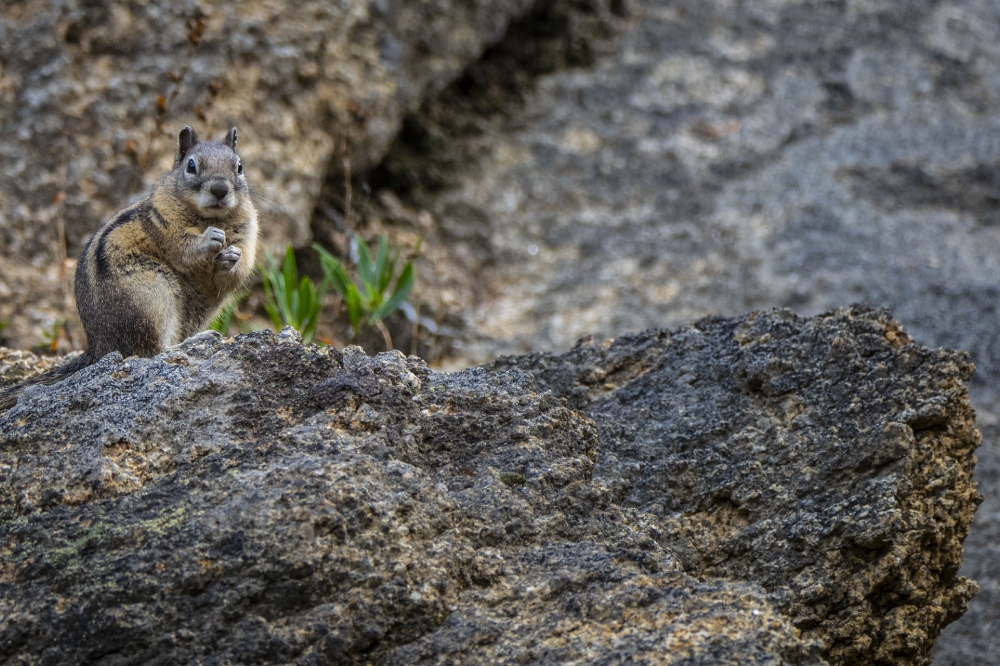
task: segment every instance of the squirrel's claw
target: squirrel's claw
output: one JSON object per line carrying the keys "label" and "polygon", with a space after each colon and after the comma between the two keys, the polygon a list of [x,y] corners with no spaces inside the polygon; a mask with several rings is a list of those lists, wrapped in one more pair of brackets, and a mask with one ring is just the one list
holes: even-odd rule
{"label": "squirrel's claw", "polygon": [[232,244],[217,254],[215,261],[217,270],[232,270],[240,260],[242,256],[242,252],[240,248]]}

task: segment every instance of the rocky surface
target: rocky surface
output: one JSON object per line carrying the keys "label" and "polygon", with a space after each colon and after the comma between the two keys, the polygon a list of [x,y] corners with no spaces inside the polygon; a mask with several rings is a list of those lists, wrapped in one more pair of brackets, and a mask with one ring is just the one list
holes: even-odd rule
{"label": "rocky surface", "polygon": [[[500,92],[531,72],[519,59],[531,47],[520,33],[503,40],[471,73],[486,79],[477,86],[465,79],[444,94],[445,108],[432,102],[409,122],[416,129],[400,139],[383,166],[397,191],[416,178],[408,167],[423,156],[435,178],[405,192],[428,212],[458,261],[481,278],[467,294],[473,333],[486,340],[466,346],[468,359],[485,362],[497,353],[566,348],[584,335],[613,336],[654,326],[676,327],[701,316],[779,305],[816,313],[865,299],[889,307],[923,339],[972,351],[980,364],[998,364],[994,281],[1000,269],[1000,227],[995,223],[1000,145],[994,138],[1000,117],[991,101],[1000,98],[1000,56],[991,27],[1000,24],[1000,7],[992,2],[899,2],[634,2],[627,19],[603,21],[603,33],[586,21],[594,12],[565,10],[566,42],[583,41],[594,55],[587,67],[577,63],[534,79],[519,108],[491,114],[476,96]],[[490,70],[491,58],[515,72]],[[975,318],[990,318],[990,328],[975,325]]]}
{"label": "rocky surface", "polygon": [[433,374],[416,358],[302,345],[293,333],[257,333],[226,341],[207,334],[152,359],[107,357],[61,384],[29,388],[0,421],[0,660],[10,663],[375,663],[924,664],[940,626],[960,615],[975,585],[957,576],[962,542],[978,500],[970,478],[978,439],[966,393],[972,367],[964,353],[919,348],[886,314],[861,308],[804,320],[785,310],[705,321],[675,332],[651,331],[604,345],[582,344],[563,356],[533,355],[452,374]]}
{"label": "rocky surface", "polygon": [[[709,319],[679,331],[623,336],[610,345],[581,344],[565,355],[538,354],[500,359],[494,368],[520,367],[534,375],[536,389],[562,396],[596,420],[601,446],[594,476],[614,489],[619,503],[658,516],[686,571],[699,575],[752,580],[773,592],[786,585],[791,591],[789,614],[805,638],[823,640],[830,663],[907,663],[928,653],[940,624],[957,618],[975,586],[954,577],[962,560],[961,545],[978,501],[971,483],[972,449],[979,441],[965,387],[973,368],[964,354],[918,347],[887,314],[860,308],[804,321],[787,311],[751,314],[741,320]],[[920,617],[934,625],[916,632],[910,621]],[[931,579],[955,581],[931,593]],[[928,543],[937,543],[933,554],[921,552]],[[945,512],[960,511],[942,522]]]}
{"label": "rocky surface", "polygon": [[40,357],[30,352],[0,347],[0,388],[16,384],[30,377],[48,370],[57,364],[57,360],[50,357]]}
{"label": "rocky surface", "polygon": [[[1000,97],[1000,4],[978,0],[701,2],[639,0],[623,4],[627,15],[593,30],[596,3],[555,3],[549,33],[518,23],[462,80],[412,118],[381,168],[382,182],[427,219],[448,249],[446,293],[469,319],[462,363],[482,363],[504,353],[567,348],[580,336],[611,337],[646,328],[678,326],[705,315],[733,315],[757,308],[784,306],[808,315],[864,300],[890,309],[920,343],[968,350],[978,369],[972,381],[972,397],[985,438],[979,474],[986,499],[966,548],[966,575],[982,582],[983,593],[942,639],[939,664],[993,663],[1000,647],[1000,405],[1000,315],[997,280],[1000,270],[998,104]],[[592,57],[537,68],[531,55],[554,34]]]}
{"label": "rocky surface", "polygon": [[[643,328],[678,326],[702,316],[784,305],[810,315],[862,299],[889,308],[922,344],[968,350],[978,369],[969,388],[985,438],[977,474],[987,499],[966,544],[965,575],[980,581],[982,592],[938,643],[938,665],[992,662],[1000,646],[1000,431],[1000,314],[996,282],[1000,252],[997,103],[1000,94],[999,5],[983,0],[760,1],[538,0],[526,15],[527,2],[324,4],[318,15],[308,3],[239,3],[240,14],[221,3],[6,3],[0,10],[0,316],[5,342],[27,347],[40,341],[43,329],[72,311],[58,262],[58,220],[65,222],[69,257],[103,215],[143,188],[169,158],[170,137],[149,141],[157,122],[156,98],[175,89],[168,75],[192,63],[163,123],[195,122],[222,132],[229,121],[240,124],[272,241],[315,235],[328,245],[342,241],[335,216],[344,199],[338,142],[347,137],[356,174],[373,186],[367,232],[384,228],[426,239],[417,294],[467,337],[455,367],[490,361],[499,354],[567,348],[579,335],[614,336]],[[438,91],[517,15],[503,39],[435,98]],[[206,19],[201,45],[188,57],[189,20]],[[403,126],[386,159],[373,168],[399,126]],[[418,113],[399,120],[422,99],[429,100]],[[142,56],[127,51],[141,34]]]}
{"label": "rocky surface", "polygon": [[110,214],[141,194],[171,165],[179,127],[190,123],[205,137],[219,137],[233,123],[240,128],[240,149],[262,218],[262,233],[271,246],[310,241],[309,223],[325,174],[340,171],[345,157],[361,172],[377,164],[396,134],[404,115],[416,109],[427,94],[438,91],[503,33],[509,20],[529,7],[527,0],[439,0],[419,3],[384,0],[333,3],[298,0],[225,3],[155,0],[148,2],[5,2],[0,11],[0,321],[13,320],[5,335],[22,346],[37,343],[41,326],[51,326],[53,318],[71,316],[60,292],[60,232],[64,237],[66,257],[75,258],[89,235]]}

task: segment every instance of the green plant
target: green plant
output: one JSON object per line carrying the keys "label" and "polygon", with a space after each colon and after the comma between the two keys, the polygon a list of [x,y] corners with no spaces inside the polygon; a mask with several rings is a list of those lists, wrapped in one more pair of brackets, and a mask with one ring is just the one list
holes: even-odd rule
{"label": "green plant", "polygon": [[233,320],[240,301],[248,295],[248,291],[242,290],[231,297],[222,308],[213,320],[209,323],[209,328],[218,332],[224,336],[228,335]]}
{"label": "green plant", "polygon": [[292,326],[300,332],[305,342],[311,342],[314,337],[322,304],[322,300],[327,288],[325,280],[318,289],[307,275],[299,278],[293,248],[288,246],[280,269],[269,251],[266,251],[266,265],[257,265],[263,281],[266,299],[265,307],[276,329],[280,329],[284,326]]}
{"label": "green plant", "polygon": [[[318,244],[312,244],[320,257],[325,276],[325,283],[332,284],[344,299],[353,334],[357,335],[365,326],[373,325],[378,327],[386,340],[387,348],[392,348],[391,338],[382,321],[405,301],[413,287],[415,278],[412,260],[408,260],[402,267],[391,291],[390,286],[396,274],[396,268],[399,258],[399,251],[389,248],[387,235],[381,234],[374,261],[369,246],[357,236],[357,272],[361,282],[357,284],[349,277],[341,262]],[[413,254],[419,252],[420,242]]]}

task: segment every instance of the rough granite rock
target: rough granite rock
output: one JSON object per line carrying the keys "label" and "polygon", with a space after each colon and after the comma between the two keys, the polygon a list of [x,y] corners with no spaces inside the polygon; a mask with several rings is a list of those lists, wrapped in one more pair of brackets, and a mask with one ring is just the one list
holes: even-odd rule
{"label": "rough granite rock", "polygon": [[[437,0],[430,2],[355,0],[340,3],[294,0],[205,3],[171,0],[92,2],[26,0],[0,5],[0,322],[13,318],[6,335],[26,346],[37,341],[31,309],[50,327],[52,309],[62,309],[58,264],[59,220],[64,219],[68,257],[74,258],[101,221],[144,191],[171,166],[179,127],[190,123],[204,136],[219,136],[233,123],[241,129],[240,149],[262,218],[262,235],[272,246],[308,242],[310,221],[326,171],[340,171],[345,140],[355,172],[377,164],[398,130],[404,116],[458,75],[485,47],[502,36],[509,20],[527,9],[529,0]],[[201,38],[196,49],[188,39],[200,20]]]}
{"label": "rough granite rock", "polygon": [[[977,473],[986,498],[966,546],[965,575],[980,581],[983,591],[966,615],[943,635],[937,665],[989,664],[1000,660],[1000,383],[1000,49],[1000,3],[987,0],[754,0],[634,0],[610,37],[586,28],[596,3],[550,2],[566,10],[567,42],[595,55],[591,61],[560,69],[536,67],[532,49],[549,37],[519,23],[461,81],[411,119],[385,162],[388,187],[431,222],[426,246],[444,245],[453,275],[444,292],[468,321],[462,364],[480,364],[505,354],[566,349],[580,336],[614,337],[651,327],[676,327],[704,316],[780,306],[811,316],[861,299],[890,310],[914,337],[929,346],[967,350],[977,367],[970,393],[985,440]],[[488,104],[507,85],[535,75],[521,106]],[[404,188],[412,172],[425,178],[423,191]]]}
{"label": "rough granite rock", "polygon": [[621,337],[608,346],[582,343],[565,355],[538,354],[500,359],[494,368],[523,368],[534,375],[536,388],[563,397],[596,421],[601,444],[593,479],[615,489],[616,501],[660,518],[666,539],[689,573],[757,582],[770,591],[790,589],[790,617],[804,635],[824,642],[824,657],[834,664],[923,664],[941,627],[959,618],[977,587],[956,574],[962,561],[962,544],[980,499],[971,480],[979,438],[966,387],[974,369],[966,354],[918,347],[886,312],[860,307],[804,320],[786,310],[752,314],[740,319],[708,319],[676,332],[659,331]]}
{"label": "rough granite rock", "polygon": [[536,355],[452,374],[430,373],[419,359],[303,345],[294,333],[256,333],[226,341],[206,334],[152,359],[109,357],[60,384],[28,388],[0,423],[0,662],[22,664],[325,663],[442,664],[588,663],[601,664],[925,664],[939,627],[961,613],[975,585],[956,576],[964,537],[978,500],[970,478],[978,438],[965,388],[973,369],[964,353],[920,348],[884,313],[861,308],[805,320],[777,311],[624,337],[610,346],[581,345],[562,357]]}

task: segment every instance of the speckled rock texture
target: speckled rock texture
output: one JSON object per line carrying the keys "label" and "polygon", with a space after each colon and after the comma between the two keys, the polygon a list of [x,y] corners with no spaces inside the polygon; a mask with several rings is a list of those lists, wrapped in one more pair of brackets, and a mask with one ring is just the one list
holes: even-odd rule
{"label": "speckled rock texture", "polygon": [[707,319],[673,333],[664,331],[623,336],[609,345],[581,344],[565,355],[538,354],[500,359],[494,368],[521,368],[534,375],[536,389],[560,396],[595,420],[601,442],[593,479],[614,489],[615,502],[657,516],[671,547],[689,573],[757,582],[770,591],[789,590],[789,615],[804,637],[820,640],[830,664],[924,664],[941,625],[957,619],[977,587],[956,573],[962,561],[962,545],[979,499],[971,480],[980,434],[975,430],[966,385],[974,370],[965,353],[919,348],[887,314],[862,307],[805,320],[785,310],[751,314],[741,319]]}
{"label": "speckled rock texture", "polygon": [[970,479],[978,437],[965,389],[973,368],[964,353],[919,348],[886,314],[862,308],[804,320],[784,310],[705,321],[684,329],[625,336],[609,346],[582,344],[563,356],[533,355],[452,374],[431,373],[417,358],[302,345],[294,333],[257,333],[228,340],[206,334],[152,359],[109,357],[60,384],[28,388],[0,423],[0,661],[13,664],[289,664],[925,664],[939,626],[959,616],[975,586],[956,576],[964,537],[978,500]]}
{"label": "speckled rock texture", "polygon": [[[967,350],[977,367],[970,394],[985,438],[977,474],[987,497],[967,544],[964,574],[981,582],[983,590],[966,615],[943,635],[938,666],[1000,663],[1000,273],[1000,3],[987,0],[753,0],[636,0],[622,4],[628,16],[600,23],[612,32],[593,30],[594,4],[552,1],[568,43],[593,56],[563,68],[537,66],[532,50],[549,37],[520,22],[463,79],[414,118],[384,164],[394,177],[386,181],[414,210],[423,210],[447,248],[455,275],[443,292],[468,319],[463,363],[480,364],[504,354],[567,349],[579,336],[612,337],[652,327],[676,327],[704,316],[783,306],[809,316],[863,300],[888,309],[921,344]],[[539,72],[518,106],[487,104],[514,83]]]}
{"label": "speckled rock texture", "polygon": [[[169,0],[95,2],[26,0],[0,3],[0,322],[14,318],[5,336],[26,346],[39,340],[34,327],[51,325],[52,312],[61,310],[59,267],[59,221],[64,221],[67,256],[75,259],[87,238],[106,217],[140,195],[171,166],[179,127],[190,123],[206,138],[219,138],[233,123],[240,128],[240,150],[262,219],[262,236],[273,248],[289,241],[302,245],[310,239],[309,225],[323,179],[348,157],[357,172],[378,163],[407,113],[448,83],[489,44],[503,36],[508,21],[530,6],[527,0],[344,1],[278,0],[213,3]],[[197,47],[188,40],[201,32]]]}

